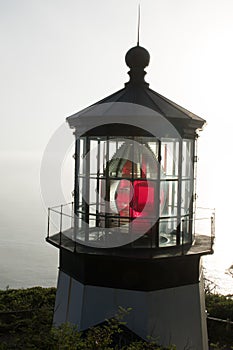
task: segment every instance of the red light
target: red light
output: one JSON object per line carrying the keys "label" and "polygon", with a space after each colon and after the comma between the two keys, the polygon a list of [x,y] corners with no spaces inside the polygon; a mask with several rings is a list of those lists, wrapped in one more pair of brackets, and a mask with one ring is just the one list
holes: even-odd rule
{"label": "red light", "polygon": [[[110,179],[109,207],[112,214],[108,223],[111,227],[128,225],[132,222],[133,230],[147,232],[154,226],[156,218],[163,209],[165,201],[165,182],[160,183],[159,171],[160,173],[160,166],[155,155],[147,144],[142,144],[134,143],[133,156],[134,161],[127,159],[128,157],[132,157],[132,146],[125,142],[117,151],[112,159],[110,160],[108,168]],[[106,196],[104,182],[101,186],[102,197],[105,201]]]}
{"label": "red light", "polygon": [[[155,213],[155,185],[153,182],[145,180],[137,180],[131,181],[122,179],[119,184],[117,189],[116,202],[117,208],[119,212],[120,216],[129,216],[132,218],[151,216]],[[132,177],[131,176],[133,165],[131,161],[127,161],[124,165],[122,172],[122,176]],[[145,165],[141,171],[141,177],[145,179]],[[146,205],[146,211],[144,209]]]}
{"label": "red light", "polygon": [[133,184],[134,192],[132,200],[130,203],[130,205],[133,211],[133,217],[135,213],[137,217],[138,216],[140,216],[134,212],[140,213],[142,212],[146,204],[150,206],[150,210],[151,212],[154,208],[155,199],[154,196],[155,193],[153,184],[148,181],[144,180],[135,180]]}

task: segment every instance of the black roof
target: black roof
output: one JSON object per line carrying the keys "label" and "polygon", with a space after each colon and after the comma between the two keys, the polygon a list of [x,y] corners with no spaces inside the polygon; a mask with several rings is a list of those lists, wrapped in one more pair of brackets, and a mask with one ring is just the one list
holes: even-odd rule
{"label": "black roof", "polygon": [[[153,90],[149,88],[149,84],[145,82],[144,77],[146,73],[144,69],[149,63],[149,52],[140,46],[136,46],[128,51],[126,55],[126,62],[130,69],[129,73],[130,79],[128,83],[126,83],[124,88],[114,93],[95,103],[91,107],[92,110],[96,106],[105,103],[111,103],[124,102],[131,103],[147,107],[157,112],[169,121],[178,131],[183,136],[192,137],[196,135],[196,130],[202,128],[205,123],[205,120],[196,115]],[[67,118],[67,120],[72,128],[75,126],[74,119],[79,117],[82,113],[82,111]]]}

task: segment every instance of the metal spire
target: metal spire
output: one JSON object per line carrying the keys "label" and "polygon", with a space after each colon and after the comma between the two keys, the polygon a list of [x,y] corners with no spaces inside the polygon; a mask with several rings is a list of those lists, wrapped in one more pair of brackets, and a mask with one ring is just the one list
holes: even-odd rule
{"label": "metal spire", "polygon": [[138,21],[137,36],[137,46],[139,46],[139,41],[140,27],[140,3],[138,6]]}

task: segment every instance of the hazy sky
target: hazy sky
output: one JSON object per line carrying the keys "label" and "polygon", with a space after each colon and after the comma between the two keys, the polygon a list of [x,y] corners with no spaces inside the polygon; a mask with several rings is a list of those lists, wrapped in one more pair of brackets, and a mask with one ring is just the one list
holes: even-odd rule
{"label": "hazy sky", "polygon": [[[0,159],[2,166],[0,177],[2,184],[1,195],[9,201],[9,209],[16,196],[27,207],[27,196],[32,193],[39,194],[39,181],[40,157],[53,133],[64,121],[66,117],[123,87],[128,78],[124,57],[127,50],[136,44],[137,34],[137,14],[138,0],[0,0],[0,113],[2,126],[0,130]],[[218,222],[218,233],[221,238],[222,230],[229,241],[233,244],[233,234],[228,227],[232,214],[232,202],[233,194],[231,176],[233,113],[232,109],[233,53],[233,0],[141,0],[141,19],[140,42],[150,53],[151,59],[146,78],[151,88],[207,120],[208,124],[201,135],[199,146],[200,191],[199,196],[205,205],[217,208]]]}
{"label": "hazy sky", "polygon": [[[2,124],[0,142],[1,150],[12,151],[42,151],[53,131],[64,121],[65,117],[120,88],[128,79],[124,57],[127,50],[136,44],[137,9],[138,1],[132,0],[102,0],[98,1],[60,0],[0,0],[0,36],[1,44],[0,67],[1,85],[0,89],[1,102],[0,107]],[[152,88],[157,91],[208,120],[209,129],[206,133],[212,132],[212,128],[218,126],[218,144],[223,133],[229,135],[229,130],[232,125],[231,108],[231,90],[233,74],[233,51],[232,46],[233,24],[233,0],[141,0],[141,26],[140,43],[148,49],[151,55],[150,65],[147,69],[147,80]]]}

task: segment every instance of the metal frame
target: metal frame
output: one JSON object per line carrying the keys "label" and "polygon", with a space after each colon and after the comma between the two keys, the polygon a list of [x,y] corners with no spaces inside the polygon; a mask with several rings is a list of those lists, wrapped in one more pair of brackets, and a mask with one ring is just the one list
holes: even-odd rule
{"label": "metal frame", "polygon": [[[83,154],[80,154],[80,139],[76,140],[75,161],[75,204],[74,208],[76,216],[81,216],[87,224],[85,231],[85,241],[89,240],[89,232],[87,228],[91,218],[95,218],[95,224],[97,228],[104,219],[106,231],[110,226],[110,221],[114,221],[114,223],[120,225],[122,221],[133,221],[131,216],[120,217],[119,214],[114,215],[109,213],[110,187],[110,182],[113,178],[109,176],[109,155],[110,157],[109,143],[115,137],[85,136],[82,138],[84,143]],[[148,180],[156,183],[155,199],[158,204],[156,208],[157,211],[156,216],[158,219],[155,225],[151,228],[149,233],[151,236],[148,240],[148,244],[152,247],[160,247],[160,225],[164,224],[166,220],[178,220],[176,236],[176,245],[181,245],[181,235],[182,233],[182,245],[184,242],[184,230],[187,215],[181,215],[181,194],[183,181],[182,176],[183,139],[179,140],[178,163],[178,179],[162,179],[158,170],[157,178]],[[177,212],[175,216],[160,216],[160,188],[161,181],[173,181],[178,183],[178,191],[176,201],[173,193],[172,200],[173,206],[177,205]],[[90,173],[90,157],[85,157],[84,168],[84,174],[79,172],[80,166],[80,161],[90,152],[90,143],[92,140],[97,141],[97,169],[95,175]],[[161,140],[150,137],[135,137],[129,136],[128,138],[136,141],[140,140],[158,143],[158,153],[157,155],[159,166],[161,166]],[[101,214],[99,198],[99,194],[102,181],[105,181],[106,189],[105,215]],[[101,142],[104,142],[105,148],[104,154],[106,167],[104,175],[100,170],[100,150]],[[90,201],[90,183],[91,179],[96,180],[96,188],[95,203],[86,203],[88,199]],[[82,188],[83,194],[81,209],[80,206],[80,196],[78,188],[80,181],[83,181]],[[132,175],[123,179],[135,182],[134,172],[134,164],[132,161]],[[81,227],[78,226],[79,221],[76,217],[75,224],[76,236]],[[119,150],[119,142],[121,138],[116,137],[116,150]],[[192,227],[189,225],[190,242],[192,242]],[[90,206],[95,205],[95,214],[90,212]],[[192,210],[190,207],[189,218],[189,222],[192,222]],[[115,175],[114,180],[120,180],[123,178]],[[176,150],[174,144],[173,152],[176,152]],[[182,228],[181,232],[181,220],[183,220]],[[137,246],[137,244],[132,244],[132,246]],[[173,140],[168,139],[169,143]],[[195,148],[193,144],[193,152]],[[140,178],[135,179],[140,181]],[[132,146],[132,153],[134,151]],[[125,139],[124,135],[122,138]],[[175,167],[174,163],[172,166]]]}
{"label": "metal frame", "polygon": [[[63,245],[62,238],[62,234],[68,229],[63,227],[63,216],[70,216],[72,221],[73,231],[72,238],[75,243],[75,250],[78,243],[84,244],[94,237],[94,231],[95,227],[101,228],[99,235],[102,235],[102,240],[111,231],[111,227],[120,227],[124,224],[127,232],[127,224],[134,220],[134,217],[130,216],[130,205],[128,215],[121,216],[119,212],[110,212],[109,207],[111,181],[129,180],[132,183],[137,180],[146,180],[155,184],[155,203],[159,203],[155,207],[156,212],[155,214],[158,219],[144,235],[130,244],[131,248],[145,248],[160,249],[170,247],[192,245],[195,238],[195,220],[193,206],[193,194],[191,200],[189,210],[181,213],[181,206],[182,186],[186,185],[187,178],[183,178],[182,170],[183,152],[183,140],[164,139],[160,140],[150,137],[143,136],[137,137],[130,136],[126,139],[144,143],[149,142],[157,143],[152,148],[154,153],[157,158],[158,165],[157,174],[155,170],[151,170],[151,177],[145,178],[136,172],[139,168],[135,169],[135,165],[132,161],[132,165],[131,173],[125,176],[120,176],[116,169],[115,177],[110,174],[110,163],[112,158],[112,152],[118,152],[123,146],[122,142],[126,137],[88,136],[77,138],[75,148],[75,180],[74,203],[70,203],[71,207],[71,214],[64,213],[65,205],[60,206],[59,241],[59,245]],[[170,160],[164,159],[162,164],[162,157],[166,158],[167,148],[162,155],[162,141],[166,146],[166,142],[171,142],[171,147],[172,157],[178,157],[178,165],[169,163],[168,174],[168,178],[161,177],[162,165]],[[172,181],[172,183],[169,187],[169,191],[176,191],[168,194],[169,200],[167,208],[169,212],[160,212],[160,208],[161,184],[163,180],[163,186]],[[193,139],[188,139],[192,141],[192,164],[193,176],[189,180],[195,182],[195,161],[196,148]],[[101,209],[100,191],[102,186],[100,182],[105,183],[106,192],[105,197],[105,211]],[[93,174],[93,159],[88,154],[92,146],[91,141],[95,141],[97,149],[94,153],[96,156]],[[50,237],[51,225],[51,214],[57,211],[57,207],[49,209],[48,216],[48,237]],[[95,187],[96,193],[90,192],[90,186],[93,179],[95,180]],[[152,220],[154,216],[146,216],[140,220]],[[114,151],[110,147],[110,143],[115,142]],[[135,152],[133,144],[129,152]],[[166,243],[166,238],[170,235],[170,242]],[[170,206],[176,207],[175,211],[168,208]],[[211,227],[214,227],[214,219],[212,219]],[[169,228],[166,228],[166,222],[170,224]],[[210,237],[214,237],[213,228]],[[103,161],[104,168],[100,169]],[[118,171],[122,166],[118,165]],[[96,236],[97,241],[100,236]],[[177,223],[173,225],[172,221]],[[171,228],[172,232],[168,233]]]}

